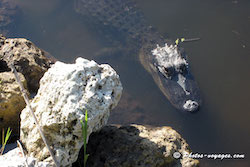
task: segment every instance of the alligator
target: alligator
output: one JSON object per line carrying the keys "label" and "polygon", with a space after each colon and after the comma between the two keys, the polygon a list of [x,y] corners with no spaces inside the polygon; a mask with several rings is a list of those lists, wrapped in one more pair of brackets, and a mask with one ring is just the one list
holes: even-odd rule
{"label": "alligator", "polygon": [[153,79],[161,91],[167,98],[174,107],[180,110],[191,112],[196,111],[200,108],[201,102],[200,91],[197,83],[191,73],[185,50],[171,40],[163,38],[157,30],[157,29],[149,24],[145,18],[144,14],[133,0],[75,0],[75,10],[82,15],[89,18],[94,22],[105,25],[105,27],[114,29],[135,44],[138,49],[139,60],[143,67],[152,75]]}

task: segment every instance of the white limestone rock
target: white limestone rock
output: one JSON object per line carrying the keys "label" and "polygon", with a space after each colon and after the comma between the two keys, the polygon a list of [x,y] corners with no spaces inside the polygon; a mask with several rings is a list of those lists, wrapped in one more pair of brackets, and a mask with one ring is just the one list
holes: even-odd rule
{"label": "white limestone rock", "polygon": [[[1,167],[27,167],[25,162],[26,160],[24,156],[22,154],[21,150],[18,148],[14,148],[16,149],[11,150],[2,156],[0,156],[0,161]],[[48,162],[40,162],[36,160],[38,159],[31,157],[26,157],[27,159],[27,163],[29,166],[36,167],[49,167],[53,166],[53,164]]]}
{"label": "white limestone rock", "polygon": [[[83,144],[82,132],[80,120],[84,120],[85,109],[88,109],[88,135],[93,132],[98,130],[107,123],[110,111],[112,109],[116,106],[121,96],[122,90],[122,86],[119,77],[116,73],[110,66],[105,64],[99,65],[93,61],[90,61],[82,58],[78,58],[75,64],[67,64],[60,62],[56,62],[44,75],[40,81],[40,87],[36,96],[31,103],[40,124],[50,145],[53,149],[58,162],[63,166],[70,166],[77,158],[80,149]],[[20,137],[28,152],[28,155],[36,158],[40,161],[47,161],[51,162],[51,158],[48,151],[43,143],[32,118],[27,108],[25,108],[21,114],[21,132]]]}

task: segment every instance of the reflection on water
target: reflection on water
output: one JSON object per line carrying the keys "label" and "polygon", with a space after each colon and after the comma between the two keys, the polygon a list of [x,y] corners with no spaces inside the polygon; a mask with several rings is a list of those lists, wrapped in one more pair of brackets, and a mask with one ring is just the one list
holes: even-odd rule
{"label": "reflection on water", "polygon": [[[94,59],[100,63],[109,63],[117,70],[120,75],[124,88],[124,94],[119,105],[111,115],[110,123],[120,123],[124,124],[133,123],[170,126],[177,130],[187,141],[194,152],[205,153],[238,153],[249,154],[250,142],[250,128],[249,124],[250,112],[249,94],[250,90],[250,21],[250,0],[222,0],[218,1],[212,0],[204,2],[196,0],[173,0],[138,0],[138,4],[145,14],[148,20],[165,36],[174,40],[180,37],[190,38],[199,37],[200,41],[182,44],[188,55],[192,71],[202,91],[203,105],[200,111],[194,114],[180,112],[175,110],[156,86],[151,77],[143,68],[137,59],[136,53],[128,53],[120,51],[114,51],[111,56],[104,52],[104,56],[97,55],[108,47],[112,50],[111,46],[89,29],[83,19],[73,10],[73,3],[67,0],[45,1],[39,0],[35,1],[29,0],[18,1],[23,11],[21,19],[11,36],[28,38],[60,60],[72,63],[76,57],[81,56],[90,59]],[[250,162],[247,156],[244,160],[229,160],[225,161],[202,159],[202,166],[247,166]]]}

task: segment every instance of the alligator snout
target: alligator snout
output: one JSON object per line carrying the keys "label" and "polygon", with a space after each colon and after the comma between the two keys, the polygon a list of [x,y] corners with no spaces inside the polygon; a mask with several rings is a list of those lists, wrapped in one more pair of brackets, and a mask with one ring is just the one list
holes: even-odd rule
{"label": "alligator snout", "polygon": [[173,106],[179,110],[190,112],[192,112],[196,111],[200,108],[201,102],[200,94],[199,90],[198,85],[191,75],[190,73],[185,74],[181,80],[178,76],[172,76],[172,78],[166,78],[159,70],[158,75],[153,76],[154,79],[160,89],[167,98],[171,103]]}
{"label": "alligator snout", "polygon": [[188,100],[184,103],[183,108],[183,109],[191,112],[196,111],[198,110],[199,106],[198,102],[192,100]]}

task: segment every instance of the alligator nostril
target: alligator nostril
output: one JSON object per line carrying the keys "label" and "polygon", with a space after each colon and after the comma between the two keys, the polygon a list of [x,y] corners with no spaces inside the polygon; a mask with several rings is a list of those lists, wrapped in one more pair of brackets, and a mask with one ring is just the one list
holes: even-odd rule
{"label": "alligator nostril", "polygon": [[191,112],[195,111],[199,108],[199,104],[195,101],[189,100],[187,100],[183,106],[184,109]]}

